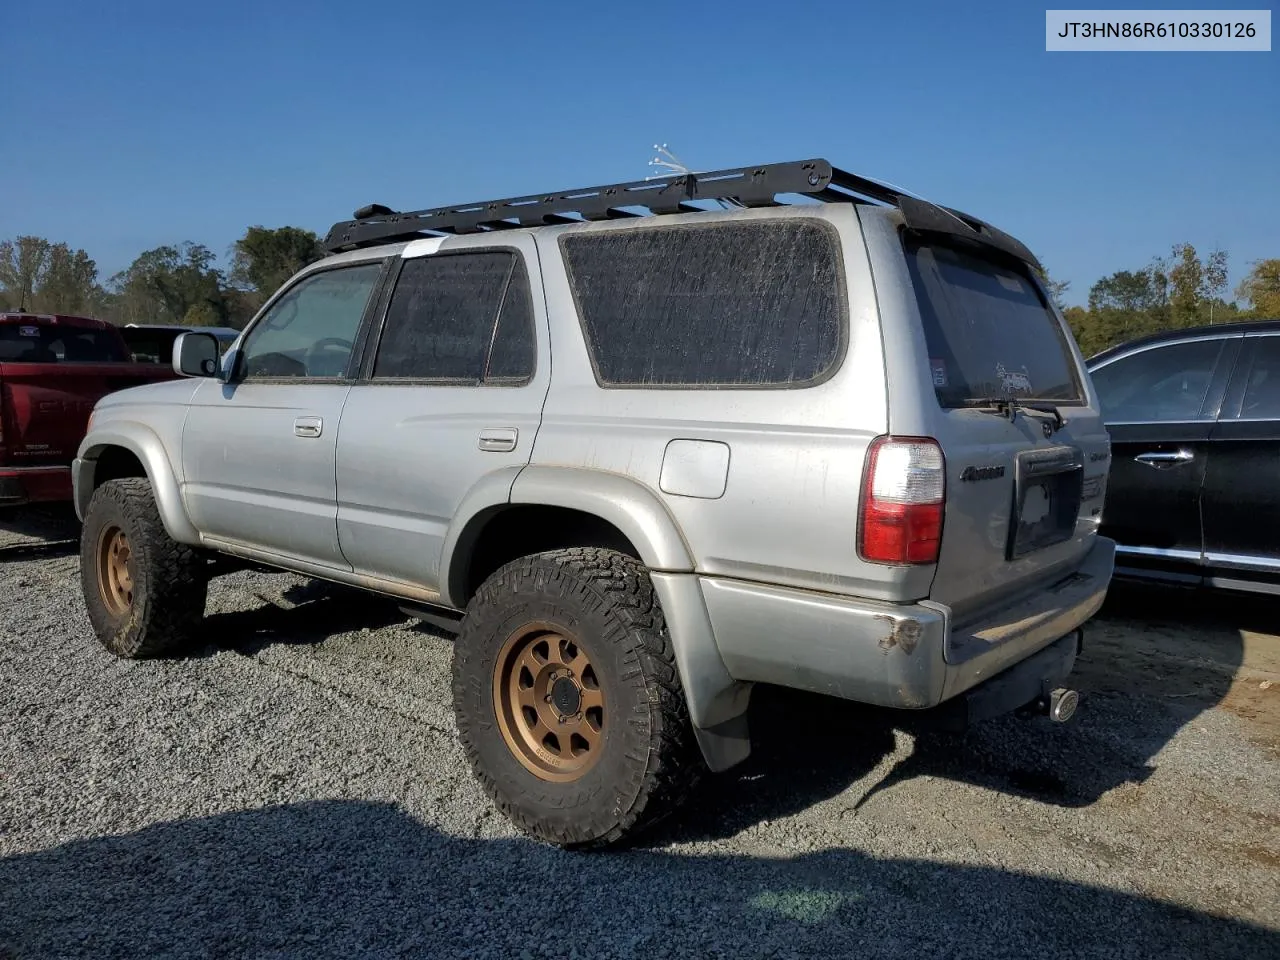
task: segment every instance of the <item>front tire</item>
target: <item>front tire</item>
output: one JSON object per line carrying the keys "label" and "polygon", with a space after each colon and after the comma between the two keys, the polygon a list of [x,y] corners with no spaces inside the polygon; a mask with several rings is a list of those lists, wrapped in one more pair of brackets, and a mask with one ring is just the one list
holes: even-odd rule
{"label": "front tire", "polygon": [[481,587],[470,604],[454,647],[453,692],[458,728],[474,772],[497,806],[520,828],[538,838],[568,847],[601,847],[648,827],[674,808],[692,786],[700,767],[670,637],[647,572],[635,559],[607,549],[572,548],[525,557],[500,568]]}
{"label": "front tire", "polygon": [[206,565],[191,547],[172,540],[162,524],[149,481],[141,477],[109,481],[95,490],[85,515],[80,548],[82,589],[89,618],[99,640],[113,655],[129,659],[154,657],[175,653],[189,646],[197,635],[204,613],[207,589]]}

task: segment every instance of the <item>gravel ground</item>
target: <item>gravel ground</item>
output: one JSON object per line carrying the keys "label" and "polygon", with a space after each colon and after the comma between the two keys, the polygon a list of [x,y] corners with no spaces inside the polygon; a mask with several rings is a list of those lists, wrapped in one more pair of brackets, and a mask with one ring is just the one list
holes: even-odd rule
{"label": "gravel ground", "polygon": [[0,958],[101,957],[504,957],[1053,957],[1280,958],[1280,638],[1280,602],[1121,590],[1090,628],[1078,678],[1084,703],[1071,725],[1010,717],[961,738],[893,728],[890,717],[837,702],[760,689],[752,709],[757,752],[743,768],[709,779],[677,818],[627,852],[571,855],[519,837],[474,784],[455,739],[448,689],[449,641],[383,603],[290,576],[239,573],[215,581],[209,601],[209,644],[186,659],[128,664],[110,658],[92,639],[79,594],[74,522],[55,510],[0,515]]}

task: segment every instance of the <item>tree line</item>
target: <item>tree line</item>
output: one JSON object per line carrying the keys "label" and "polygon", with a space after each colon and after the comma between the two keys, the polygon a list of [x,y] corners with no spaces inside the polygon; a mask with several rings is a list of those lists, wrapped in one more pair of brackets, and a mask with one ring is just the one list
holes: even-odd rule
{"label": "tree line", "polygon": [[0,309],[99,317],[117,324],[137,323],[243,327],[267,298],[296,271],[326,255],[315,232],[290,226],[271,229],[253,225],[232,245],[229,270],[219,268],[216,256],[206,245],[190,242],[143,251],[125,270],[102,280],[96,263],[85,251],[29,234],[0,242]]}
{"label": "tree line", "polygon": [[[1219,249],[1202,257],[1191,243],[1174,244],[1169,256],[1153,258],[1147,265],[1134,269],[1117,271],[1098,280],[1089,290],[1087,306],[1069,306],[1062,309],[1084,354],[1088,357],[1110,346],[1158,331],[1251,319],[1270,319],[1280,321],[1280,258],[1256,260],[1234,291],[1234,299],[1227,300],[1228,256]],[[1045,273],[1043,278],[1054,297],[1061,304],[1069,285],[1054,281]]]}
{"label": "tree line", "polygon": [[[0,309],[96,316],[118,324],[137,323],[244,326],[266,299],[293,273],[325,255],[316,233],[301,228],[252,226],[232,245],[229,270],[222,270],[209,247],[191,242],[144,251],[128,268],[102,281],[95,262],[86,252],[36,236],[23,236],[0,242]],[[1189,243],[1179,243],[1164,257],[1156,257],[1144,266],[1117,271],[1098,280],[1089,290],[1086,306],[1066,306],[1063,311],[1083,352],[1088,356],[1117,343],[1160,330],[1253,318],[1280,319],[1280,258],[1255,261],[1229,301],[1227,297],[1228,257],[1220,249],[1203,256]],[[1070,285],[1041,274],[1058,304],[1063,304]]]}

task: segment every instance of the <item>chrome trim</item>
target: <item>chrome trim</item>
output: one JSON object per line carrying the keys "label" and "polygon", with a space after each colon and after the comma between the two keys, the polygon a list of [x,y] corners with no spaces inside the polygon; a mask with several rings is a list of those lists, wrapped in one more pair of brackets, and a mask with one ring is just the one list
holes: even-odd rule
{"label": "chrome trim", "polygon": [[1215,422],[1215,418],[1207,417],[1191,420],[1163,420],[1141,421],[1104,421],[1104,426],[1108,427],[1117,426],[1146,426],[1195,425]]}
{"label": "chrome trim", "polygon": [[1223,567],[1246,569],[1280,570],[1280,558],[1263,556],[1226,553],[1204,553],[1205,563]]}
{"label": "chrome trim", "polygon": [[1191,461],[1196,458],[1192,452],[1184,450],[1167,452],[1149,452],[1137,455],[1133,458],[1135,462],[1155,466],[1162,463],[1182,463]]}
{"label": "chrome trim", "polygon": [[1216,340],[1243,339],[1245,335],[1242,331],[1236,333],[1206,334],[1197,336],[1177,338],[1139,346],[1110,358],[1105,361],[1094,366],[1088,366],[1088,371],[1092,373],[1122,359],[1155,349],[1189,343]]}
{"label": "chrome trim", "polygon": [[1129,555],[1158,557],[1160,558],[1192,561],[1197,563],[1202,562],[1203,556],[1201,551],[1134,546],[1117,544],[1116,549],[1117,553]]}
{"label": "chrome trim", "polygon": [[1205,582],[1208,586],[1245,592],[1280,595],[1280,584],[1243,580],[1233,578],[1215,577],[1206,577]]}

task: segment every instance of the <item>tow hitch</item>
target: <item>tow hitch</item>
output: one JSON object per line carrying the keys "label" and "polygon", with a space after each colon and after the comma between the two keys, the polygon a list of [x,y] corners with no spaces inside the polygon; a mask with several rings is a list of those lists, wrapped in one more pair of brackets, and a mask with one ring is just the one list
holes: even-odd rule
{"label": "tow hitch", "polygon": [[1083,632],[1077,629],[1029,658],[968,691],[945,702],[933,711],[933,722],[944,729],[964,730],[990,718],[1011,712],[1049,717],[1053,722],[1064,723],[1074,715],[1079,703],[1079,691],[1061,685],[1069,675],[1083,643]]}

